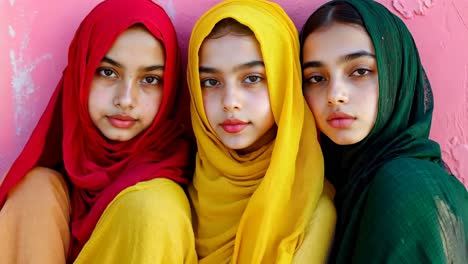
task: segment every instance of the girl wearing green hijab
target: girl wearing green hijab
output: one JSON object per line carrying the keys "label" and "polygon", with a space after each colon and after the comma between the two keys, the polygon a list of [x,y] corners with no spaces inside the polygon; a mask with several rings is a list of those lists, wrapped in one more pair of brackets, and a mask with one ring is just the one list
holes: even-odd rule
{"label": "girl wearing green hijab", "polygon": [[446,168],[442,159],[439,145],[428,138],[431,124],[433,99],[430,85],[420,61],[417,49],[410,33],[402,21],[383,6],[371,0],[339,0],[326,3],[310,16],[301,33],[301,56],[303,71],[304,95],[321,131],[320,138],[325,160],[325,175],[336,187],[335,201],[338,217],[334,243],[329,261],[333,263],[468,263],[468,194],[465,188]]}

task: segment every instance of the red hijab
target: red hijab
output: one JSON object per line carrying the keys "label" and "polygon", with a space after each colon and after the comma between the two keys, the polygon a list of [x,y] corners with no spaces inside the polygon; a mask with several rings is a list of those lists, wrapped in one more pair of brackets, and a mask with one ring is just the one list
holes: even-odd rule
{"label": "red hijab", "polygon": [[[89,238],[102,213],[115,196],[124,189],[139,182],[161,177],[168,178],[180,183],[186,183],[189,155],[189,145],[185,139],[180,107],[187,109],[181,100],[180,80],[181,76],[178,44],[174,28],[168,16],[161,7],[148,0],[108,0],[97,5],[83,21],[77,31],[69,48],[68,65],[45,111],[22,152],[14,163],[0,188],[0,207],[2,207],[9,191],[35,166],[44,166],[61,170],[70,185],[71,204],[72,208],[71,223],[72,242],[69,255],[73,260]],[[150,127],[134,138],[125,142],[110,142],[96,129],[90,118],[88,111],[88,99],[91,81],[97,67],[118,36],[134,24],[142,25],[164,45],[166,57],[164,75],[163,98],[159,111]]]}

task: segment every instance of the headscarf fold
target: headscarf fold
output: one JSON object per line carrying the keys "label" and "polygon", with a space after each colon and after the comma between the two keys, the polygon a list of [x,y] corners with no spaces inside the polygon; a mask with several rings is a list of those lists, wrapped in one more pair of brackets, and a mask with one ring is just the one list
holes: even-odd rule
{"label": "headscarf fold", "polygon": [[[433,250],[421,250],[432,248],[424,238],[428,238],[439,246],[438,249],[443,248],[435,200],[440,199],[449,207],[449,211],[461,220],[467,233],[467,212],[468,196],[465,190],[453,175],[448,175],[444,168],[439,145],[428,138],[431,125],[433,106],[432,90],[419,58],[417,48],[411,35],[404,23],[381,4],[371,0],[337,0],[326,4],[346,2],[355,8],[361,17],[375,49],[379,79],[379,91],[378,112],[375,124],[368,136],[359,143],[343,146],[335,144],[324,134],[320,135],[321,143],[324,154],[326,177],[334,184],[336,191],[335,201],[338,215],[335,242],[331,259],[332,263],[348,263],[352,260],[357,262],[372,259],[376,262],[406,262],[410,263],[423,261],[439,263],[440,259],[434,257],[441,251]],[[388,207],[383,203],[376,205],[380,201],[376,196],[395,194],[395,197],[387,197],[388,201],[393,199],[406,198],[407,192],[412,192],[413,198],[419,202],[415,207],[424,210],[426,219],[415,219],[418,210],[411,211],[412,205],[400,208],[397,215],[389,213],[394,209]],[[394,230],[395,223],[402,227],[414,220],[423,223],[434,222],[430,227],[416,228],[399,233]],[[381,222],[376,219],[365,219],[364,215],[372,210],[372,203],[381,210]],[[382,180],[388,181],[386,189],[376,193],[369,194],[371,187]],[[357,241],[359,232],[363,233],[371,225],[373,232]],[[301,32],[301,46],[310,32]],[[405,257],[405,261],[398,258],[390,259],[391,254]],[[357,255],[355,249],[360,247],[362,255]],[[457,227],[452,226],[453,230],[461,230]],[[307,30],[308,20],[303,28]],[[403,239],[407,243],[400,243]]]}
{"label": "headscarf fold", "polygon": [[[185,132],[181,122],[183,113],[178,114],[181,93],[179,89],[180,73],[179,50],[175,30],[168,16],[161,7],[148,0],[127,1],[123,0],[107,0],[96,6],[81,23],[69,47],[68,64],[58,85],[45,111],[22,152],[11,168],[0,189],[0,205],[4,204],[8,191],[16,185],[30,169],[36,166],[45,166],[61,170],[71,187],[71,200],[72,214],[71,221],[72,243],[70,253],[72,261],[86,242],[105,208],[120,191],[139,182],[160,177],[168,178],[180,183],[188,183],[185,175],[188,163],[189,146],[184,137]],[[118,36],[127,29],[136,24],[144,26],[151,34],[163,44],[166,58],[164,73],[163,98],[158,112],[151,126],[134,138],[125,142],[110,142],[93,125],[88,112],[88,98],[92,79],[97,67]]]}
{"label": "headscarf fold", "polygon": [[[227,0],[213,7],[200,18],[193,29],[189,45],[188,60],[188,81],[191,94],[191,108],[192,124],[197,142],[198,150],[193,184],[189,186],[189,193],[194,209],[194,223],[197,251],[201,263],[290,263],[293,256],[303,240],[306,227],[311,220],[312,214],[324,214],[333,215],[334,208],[324,206],[322,211],[317,211],[317,204],[322,195],[331,197],[331,191],[324,193],[323,157],[318,143],[313,116],[306,105],[301,90],[301,70],[298,56],[299,48],[296,28],[285,12],[275,3],[258,0]],[[217,23],[224,18],[232,18],[251,29],[259,43],[265,66],[271,107],[277,128],[276,138],[253,152],[242,155],[224,146],[216,136],[207,119],[204,109],[199,76],[199,51],[203,41]],[[332,234],[321,235],[311,234],[316,236],[316,247],[309,249],[326,254]],[[334,226],[334,218],[330,217],[323,222],[324,229],[331,230],[330,226]]]}

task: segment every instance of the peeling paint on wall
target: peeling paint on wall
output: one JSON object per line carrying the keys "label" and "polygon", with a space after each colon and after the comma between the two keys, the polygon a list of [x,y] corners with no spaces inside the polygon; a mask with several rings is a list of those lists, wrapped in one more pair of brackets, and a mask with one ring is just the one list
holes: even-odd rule
{"label": "peeling paint on wall", "polygon": [[[24,58],[24,54],[29,42],[29,32],[25,32],[22,39],[20,48],[17,54],[14,49],[10,49],[9,56],[13,74],[11,81],[11,86],[13,90],[15,107],[15,119],[16,135],[20,136],[23,131],[23,124],[27,123],[26,120],[35,117],[34,112],[28,110],[26,106],[27,101],[34,92],[36,87],[33,80],[32,73],[39,63],[47,59],[51,59],[53,57],[49,54],[43,55],[29,63],[25,62]],[[11,28],[14,33],[14,29],[11,26]]]}
{"label": "peeling paint on wall", "polygon": [[392,4],[396,11],[397,11],[405,18],[410,19],[414,17],[414,15],[425,15],[427,9],[432,7],[435,1],[436,0],[393,0]]}
{"label": "peeling paint on wall", "polygon": [[465,161],[468,156],[468,127],[465,125],[468,121],[468,63],[465,67],[465,76],[464,80],[465,94],[463,109],[465,110],[461,114],[462,120],[453,120],[454,124],[456,124],[456,137],[452,137],[449,141],[449,153],[445,153],[450,157],[453,166],[451,166],[452,171],[461,181],[464,185],[468,187],[468,163]]}
{"label": "peeling paint on wall", "polygon": [[16,33],[15,32],[12,26],[10,25],[8,26],[9,32],[9,34],[11,38],[14,38]]}
{"label": "peeling paint on wall", "polygon": [[468,144],[463,144],[460,142],[460,138],[456,137],[452,137],[449,145],[450,153],[443,153],[448,155],[451,157],[452,165],[450,168],[453,174],[458,177],[464,185],[468,187],[468,177],[467,179],[468,171],[468,164],[464,161],[468,155]]}

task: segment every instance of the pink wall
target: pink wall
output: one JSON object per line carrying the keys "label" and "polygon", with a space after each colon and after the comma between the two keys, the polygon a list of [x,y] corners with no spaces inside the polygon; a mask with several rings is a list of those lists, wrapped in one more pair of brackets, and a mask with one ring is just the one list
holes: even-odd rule
{"label": "pink wall", "polygon": [[[68,45],[78,25],[83,18],[100,0],[49,0],[46,5],[43,1],[25,0],[0,0],[0,62],[0,97],[2,101],[0,120],[0,180],[22,148],[44,109],[49,97],[58,81],[65,64]],[[435,108],[431,137],[442,145],[444,158],[455,174],[468,186],[468,0],[378,0],[403,18],[413,34],[420,51],[423,63],[433,87],[435,98]],[[183,53],[185,58],[190,31],[197,18],[219,0],[190,1],[186,0],[158,0],[172,18],[178,32]],[[277,0],[292,18],[299,28],[310,13],[326,0]]]}

